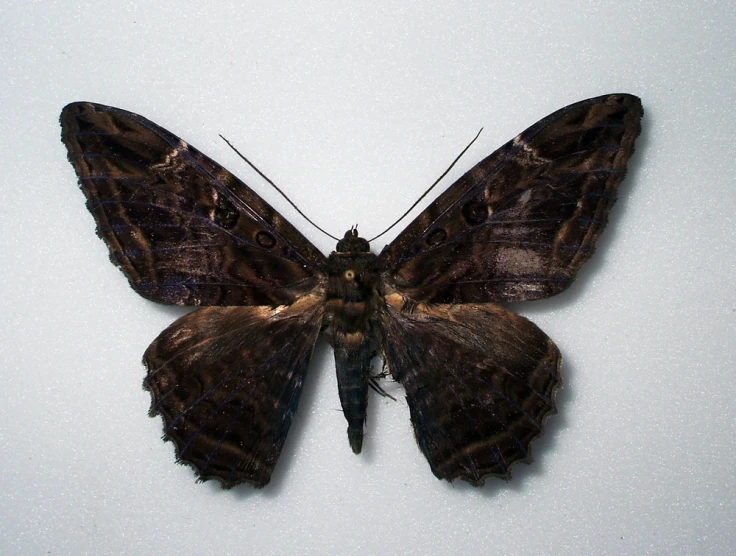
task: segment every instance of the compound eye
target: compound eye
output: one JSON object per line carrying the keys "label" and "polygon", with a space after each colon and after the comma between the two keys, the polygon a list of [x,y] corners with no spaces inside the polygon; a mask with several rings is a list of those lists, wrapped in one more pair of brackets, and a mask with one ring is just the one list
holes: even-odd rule
{"label": "compound eye", "polygon": [[343,276],[345,280],[350,281],[354,280],[356,276],[354,271],[355,270],[349,269],[344,272]]}

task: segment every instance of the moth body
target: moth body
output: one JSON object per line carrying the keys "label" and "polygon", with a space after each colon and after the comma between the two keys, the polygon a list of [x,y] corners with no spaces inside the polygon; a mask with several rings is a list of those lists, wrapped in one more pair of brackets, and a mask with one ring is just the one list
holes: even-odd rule
{"label": "moth body", "polygon": [[367,398],[372,358],[376,355],[378,342],[377,329],[377,313],[382,294],[377,256],[368,251],[368,242],[357,235],[354,229],[347,232],[327,261],[327,280],[326,300],[322,332],[334,351],[340,400],[348,426],[348,436],[352,451],[360,454],[363,437],[363,428],[366,418]]}

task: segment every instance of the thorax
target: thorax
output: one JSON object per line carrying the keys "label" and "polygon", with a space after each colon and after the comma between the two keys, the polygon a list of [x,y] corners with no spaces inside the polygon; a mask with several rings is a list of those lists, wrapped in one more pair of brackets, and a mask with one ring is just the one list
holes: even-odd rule
{"label": "thorax", "polygon": [[358,345],[373,339],[373,321],[381,296],[377,256],[369,252],[334,252],[328,257],[327,266],[328,281],[326,292],[326,303],[323,330],[325,337],[333,347],[337,345],[346,347]]}

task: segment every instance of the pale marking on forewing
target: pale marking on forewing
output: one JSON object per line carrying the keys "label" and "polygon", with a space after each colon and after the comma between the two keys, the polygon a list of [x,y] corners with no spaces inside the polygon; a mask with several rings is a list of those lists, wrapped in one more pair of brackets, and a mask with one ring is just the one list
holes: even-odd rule
{"label": "pale marking on forewing", "polygon": [[150,165],[151,169],[156,169],[165,170],[174,166],[174,161],[180,154],[181,150],[188,151],[188,145],[180,139],[175,146],[171,147],[171,149],[167,151],[163,158],[162,162]]}

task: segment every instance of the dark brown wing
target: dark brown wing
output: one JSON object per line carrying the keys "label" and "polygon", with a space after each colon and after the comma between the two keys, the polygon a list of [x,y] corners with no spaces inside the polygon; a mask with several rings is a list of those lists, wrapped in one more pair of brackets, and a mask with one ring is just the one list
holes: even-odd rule
{"label": "dark brown wing", "polygon": [[382,352],[391,374],[404,386],[417,441],[436,476],[449,481],[459,478],[479,486],[489,474],[508,478],[510,466],[518,460],[529,461],[530,442],[541,434],[544,418],[554,411],[555,392],[560,384],[559,368],[561,360],[557,347],[537,326],[522,317],[491,304],[461,304],[457,305],[413,304],[405,305],[406,299],[394,292],[386,297],[387,302],[381,316],[384,327]]}
{"label": "dark brown wing", "polygon": [[322,295],[308,295],[289,306],[273,307],[209,307],[199,309],[177,320],[154,341],[143,356],[149,373],[143,385],[152,393],[151,415],[161,414],[164,420],[164,438],[175,442],[178,461],[192,465],[201,480],[218,479],[226,489],[245,481],[259,488],[267,485],[282,448],[300,397],[303,382],[319,331],[322,317]]}
{"label": "dark brown wing", "polygon": [[564,108],[537,123],[482,161],[456,182],[410,224],[379,256],[384,281],[417,302],[459,303],[525,300],[543,298],[559,293],[571,284],[579,268],[592,254],[595,242],[605,225],[640,129],[641,104],[637,96],[616,94],[586,100]]}
{"label": "dark brown wing", "polygon": [[290,303],[316,286],[325,258],[308,240],[238,178],[170,132],[136,114],[102,105],[81,102],[67,105],[61,113],[62,138],[88,201],[87,206],[97,221],[98,233],[108,245],[112,261],[121,268],[137,292],[154,301],[183,305],[262,305]]}

